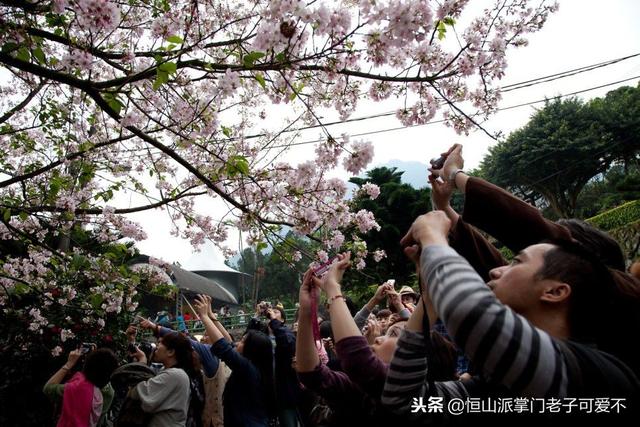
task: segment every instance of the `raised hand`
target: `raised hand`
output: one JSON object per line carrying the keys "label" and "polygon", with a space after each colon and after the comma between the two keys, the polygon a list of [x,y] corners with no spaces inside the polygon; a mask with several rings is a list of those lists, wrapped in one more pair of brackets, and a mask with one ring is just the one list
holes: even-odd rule
{"label": "raised hand", "polygon": [[428,179],[432,186],[431,193],[431,197],[433,204],[434,208],[440,210],[445,210],[449,206],[451,197],[455,188],[454,183],[447,180],[439,179],[432,175],[430,175]]}
{"label": "raised hand", "polygon": [[153,322],[147,319],[145,319],[143,318],[140,322],[140,326],[145,329],[149,329],[152,330],[156,328],[156,324]]}
{"label": "raised hand", "polygon": [[300,287],[299,294],[299,308],[302,310],[309,311],[311,306],[312,297],[317,291],[316,287],[313,280],[314,275],[313,273],[313,269],[309,268],[305,273]]}
{"label": "raised hand", "polygon": [[325,275],[321,278],[313,277],[314,284],[322,289],[325,293],[329,294],[329,291],[337,287],[339,288],[345,271],[350,265],[350,252],[346,252],[344,253],[338,254],[336,261],[331,266]]}
{"label": "raised hand", "polygon": [[82,356],[83,355],[80,349],[76,349],[71,351],[68,356],[67,363],[66,365],[70,368],[74,366],[75,366],[78,361]]}
{"label": "raised hand", "polygon": [[208,313],[210,309],[210,301],[209,299],[209,304],[207,303],[207,299],[205,295],[199,294],[194,302],[194,309],[195,307],[197,313],[201,319],[208,316]]}
{"label": "raised hand", "polygon": [[447,238],[451,225],[451,221],[443,211],[433,211],[420,216],[416,219],[407,233],[400,242],[402,246],[410,246],[417,244],[424,246],[428,244],[447,244]]}
{"label": "raised hand", "polygon": [[363,334],[367,340],[368,344],[373,344],[376,338],[381,335],[381,327],[377,320],[373,319],[368,319],[366,324],[363,330]]}
{"label": "raised hand", "polygon": [[387,292],[387,297],[390,305],[395,307],[398,311],[402,310],[404,307],[401,300],[401,295],[400,297],[399,293],[394,290],[390,290],[388,291]]}
{"label": "raised hand", "polygon": [[442,170],[442,177],[444,181],[449,181],[452,173],[459,169],[463,169],[464,165],[464,160],[462,156],[462,145],[458,144],[454,144],[449,150],[444,164]]}

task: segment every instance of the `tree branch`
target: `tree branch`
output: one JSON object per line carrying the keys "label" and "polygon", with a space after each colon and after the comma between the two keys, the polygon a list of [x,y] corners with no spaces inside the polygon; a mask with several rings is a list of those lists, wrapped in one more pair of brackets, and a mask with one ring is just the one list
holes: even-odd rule
{"label": "tree branch", "polygon": [[13,108],[11,109],[0,118],[0,124],[3,123],[9,119],[17,112],[26,107],[29,103],[44,86],[44,83],[40,83],[37,87],[30,92],[25,99]]}
{"label": "tree branch", "polygon": [[[186,197],[193,197],[206,194],[208,191],[200,191],[202,192],[188,193],[183,193],[175,197],[161,200],[159,202],[134,208],[121,209],[117,209],[112,213],[119,214],[125,214],[134,213],[157,208]],[[68,210],[64,208],[55,206],[39,206],[31,207],[19,206],[19,207],[0,204],[0,207],[20,210],[15,212],[17,216],[20,212],[20,211],[29,213],[44,212],[67,212]],[[103,209],[97,208],[84,209],[80,208],[74,210],[74,214],[79,215],[85,214],[88,215],[99,215],[103,213]]]}

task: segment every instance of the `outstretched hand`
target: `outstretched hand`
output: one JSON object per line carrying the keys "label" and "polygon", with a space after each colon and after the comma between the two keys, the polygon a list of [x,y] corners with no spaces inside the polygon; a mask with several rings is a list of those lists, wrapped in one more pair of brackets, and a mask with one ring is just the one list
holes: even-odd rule
{"label": "outstretched hand", "polygon": [[433,175],[430,175],[428,179],[432,187],[431,190],[431,197],[433,204],[433,208],[440,210],[445,210],[450,204],[451,197],[455,188],[454,183],[443,179],[439,179]]}
{"label": "outstretched hand", "polygon": [[152,330],[156,328],[156,324],[153,322],[145,318],[144,318],[140,320],[140,325],[142,328]]}
{"label": "outstretched hand", "polygon": [[311,308],[312,298],[314,294],[317,295],[317,290],[313,281],[313,269],[309,268],[305,273],[300,287],[299,294],[299,306],[300,310],[309,311]]}
{"label": "outstretched hand", "polygon": [[434,179],[440,177],[446,182],[450,176],[451,173],[458,169],[462,169],[464,166],[464,160],[462,156],[462,144],[454,144],[448,151],[440,154],[446,158],[442,168],[436,169],[428,168],[431,173],[429,180]]}
{"label": "outstretched hand", "polygon": [[451,225],[451,221],[443,211],[433,211],[426,214],[419,216],[413,223],[409,230],[400,242],[403,247],[410,246],[418,244],[422,247],[435,244],[444,245],[448,244],[447,238]]}
{"label": "outstretched hand", "polygon": [[346,252],[337,255],[337,258],[326,273],[320,278],[313,276],[313,283],[320,288],[326,293],[328,294],[330,290],[335,287],[339,288],[345,271],[350,265],[350,252]]}
{"label": "outstretched hand", "polygon": [[207,300],[207,296],[201,294],[196,297],[194,303],[194,307],[197,313],[201,319],[207,317],[210,309],[210,300]]}
{"label": "outstretched hand", "polygon": [[374,295],[374,300],[378,303],[382,302],[386,296],[387,291],[392,290],[393,290],[393,286],[392,285],[388,283],[384,283],[378,287]]}

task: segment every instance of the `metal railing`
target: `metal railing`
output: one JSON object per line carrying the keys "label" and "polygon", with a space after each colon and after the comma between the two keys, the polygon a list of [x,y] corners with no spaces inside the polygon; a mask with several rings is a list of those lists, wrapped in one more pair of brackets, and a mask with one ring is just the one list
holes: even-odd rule
{"label": "metal railing", "polygon": [[[231,330],[246,328],[246,327],[253,316],[253,314],[246,313],[246,314],[223,316],[218,315],[218,319],[226,329]],[[194,319],[192,320],[184,321],[184,326],[179,322],[176,321],[170,322],[171,328],[177,331],[183,331],[185,325],[190,334],[204,334],[204,327],[202,323],[199,319]],[[287,319],[287,323],[291,326],[296,310],[297,309],[293,308],[284,310]],[[268,321],[268,319],[261,317],[262,320]]]}

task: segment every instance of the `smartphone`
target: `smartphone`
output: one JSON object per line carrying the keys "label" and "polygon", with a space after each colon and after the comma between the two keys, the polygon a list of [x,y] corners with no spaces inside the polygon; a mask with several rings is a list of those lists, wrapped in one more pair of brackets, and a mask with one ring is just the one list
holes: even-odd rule
{"label": "smartphone", "polygon": [[317,267],[313,272],[315,276],[320,277],[326,273],[331,266],[338,258],[337,256],[331,258],[326,262]]}

